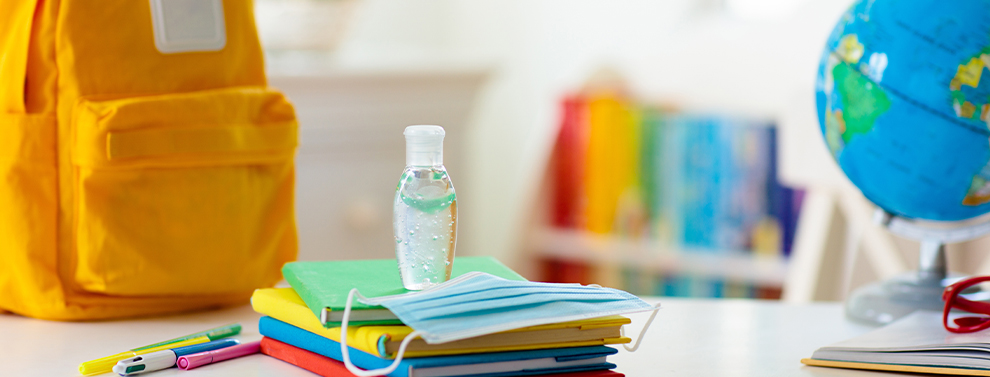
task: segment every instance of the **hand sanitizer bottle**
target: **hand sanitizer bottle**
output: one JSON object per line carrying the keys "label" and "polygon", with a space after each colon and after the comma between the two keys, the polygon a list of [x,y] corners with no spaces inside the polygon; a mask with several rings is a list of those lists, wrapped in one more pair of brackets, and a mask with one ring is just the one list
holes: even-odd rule
{"label": "hand sanitizer bottle", "polygon": [[406,140],[406,165],[399,182],[395,196],[393,221],[398,265],[404,288],[411,290],[421,290],[449,280],[455,252],[457,221],[457,207],[455,191],[443,163],[443,140],[445,133],[442,127],[433,125],[414,125],[406,128],[404,132]]}

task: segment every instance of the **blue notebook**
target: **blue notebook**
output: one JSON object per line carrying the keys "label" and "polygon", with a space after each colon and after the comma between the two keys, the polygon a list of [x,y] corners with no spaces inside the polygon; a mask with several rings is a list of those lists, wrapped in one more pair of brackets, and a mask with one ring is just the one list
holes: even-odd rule
{"label": "blue notebook", "polygon": [[[387,376],[394,377],[415,377],[417,372],[440,376],[458,377],[462,376],[483,377],[519,376],[612,369],[617,365],[606,362],[607,356],[617,353],[616,349],[604,346],[591,346],[523,351],[502,352],[415,358],[403,359],[399,367]],[[259,320],[259,331],[262,335],[311,352],[341,361],[340,343],[266,316]],[[349,348],[350,357],[355,366],[365,369],[374,369],[388,367],[394,360],[384,359],[353,348]]]}

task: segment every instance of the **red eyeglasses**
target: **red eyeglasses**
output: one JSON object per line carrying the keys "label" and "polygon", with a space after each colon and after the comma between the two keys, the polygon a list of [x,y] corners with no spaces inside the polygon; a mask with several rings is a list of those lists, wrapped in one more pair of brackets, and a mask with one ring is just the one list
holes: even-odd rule
{"label": "red eyeglasses", "polygon": [[[990,276],[981,276],[964,279],[950,285],[943,291],[942,298],[945,303],[943,314],[943,325],[949,331],[955,333],[967,333],[979,331],[990,328],[990,303],[986,302],[973,301],[959,296],[960,293],[973,286],[985,282],[990,281]],[[984,317],[976,316],[972,316],[956,318],[952,321],[956,327],[951,327],[948,320],[950,311],[954,308],[973,313],[984,315]]]}

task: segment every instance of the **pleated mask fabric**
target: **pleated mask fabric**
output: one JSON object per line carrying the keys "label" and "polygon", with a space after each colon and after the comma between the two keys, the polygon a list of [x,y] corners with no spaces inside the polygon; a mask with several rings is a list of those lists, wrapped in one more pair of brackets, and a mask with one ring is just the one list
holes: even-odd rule
{"label": "pleated mask fabric", "polygon": [[[356,289],[351,291],[344,313],[341,344],[346,366],[354,375],[369,376],[391,373],[400,361],[408,341],[421,336],[428,344],[438,344],[532,326],[616,315],[653,311],[634,346],[625,348],[632,351],[636,349],[643,334],[654,318],[660,304],[654,306],[631,294],[620,290],[592,285],[511,281],[481,272],[472,272],[425,290],[398,295],[372,298],[363,297]],[[355,296],[364,304],[383,306],[391,311],[406,325],[415,331],[406,337],[399,349],[392,367],[369,371],[360,370],[351,364],[346,349],[346,332],[351,302]]]}

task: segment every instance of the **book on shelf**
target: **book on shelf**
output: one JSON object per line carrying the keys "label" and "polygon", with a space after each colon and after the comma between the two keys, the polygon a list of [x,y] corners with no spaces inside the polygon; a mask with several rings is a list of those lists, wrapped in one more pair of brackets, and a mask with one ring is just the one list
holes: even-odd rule
{"label": "book on shelf", "polygon": [[577,208],[571,204],[577,202],[582,195],[583,164],[585,152],[582,147],[587,136],[582,126],[585,121],[585,100],[580,96],[567,96],[562,102],[562,119],[556,143],[553,150],[551,158],[553,190],[551,208],[551,222],[554,227],[573,228],[581,224]]}
{"label": "book on shelf", "polygon": [[[493,376],[516,376],[612,369],[616,366],[606,361],[607,356],[617,353],[616,349],[603,346],[590,346],[528,350],[522,351],[474,353],[445,356],[403,358],[398,368],[388,376],[407,377],[429,376],[433,377],[482,375],[486,377]],[[336,366],[334,362],[320,361],[312,356],[304,354],[299,358],[300,351],[307,351],[337,362],[342,360],[341,346],[338,342],[269,317],[263,317],[259,323],[259,331],[263,336],[285,344],[269,344],[280,350],[276,354],[291,354],[299,362],[313,366],[314,362],[326,364],[318,369],[326,369]],[[377,369],[389,366],[393,360],[377,356],[349,346],[350,358],[354,365],[363,369]],[[277,357],[296,365],[285,356]]]}
{"label": "book on shelf", "polygon": [[672,115],[667,121],[661,147],[657,152],[662,154],[657,180],[664,185],[661,217],[673,228],[671,241],[689,250],[704,252],[728,250],[752,250],[761,230],[777,223],[773,219],[771,190],[775,181],[773,147],[775,128],[768,124],[730,117],[688,114]]}
{"label": "book on shelf", "polygon": [[631,103],[620,96],[609,94],[594,94],[587,99],[587,127],[588,136],[584,147],[585,154],[583,171],[582,190],[583,196],[579,199],[584,208],[579,207],[586,230],[593,233],[604,234],[612,233],[616,225],[620,207],[631,209],[636,207],[631,205],[621,206],[623,201],[638,200],[639,168],[639,121],[637,112]]}
{"label": "book on shelf", "polygon": [[[284,265],[282,271],[285,278],[323,326],[329,327],[340,326],[344,309],[349,292],[355,287],[365,297],[376,297],[400,294],[410,292],[404,288],[394,259],[377,259],[372,260],[323,261],[319,262],[291,262]],[[452,267],[451,278],[473,271],[480,271],[511,280],[525,280],[523,277],[492,257],[458,257]],[[392,312],[380,306],[368,305],[353,299],[350,323],[356,325],[387,324],[402,324]]]}
{"label": "book on shelf", "polygon": [[890,324],[857,337],[820,348],[814,352],[810,358],[800,360],[805,364],[815,366],[933,374],[990,376],[990,343],[986,342],[990,330],[967,334],[953,334],[944,329],[941,312],[919,310]]}

